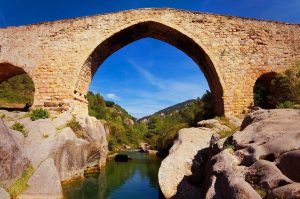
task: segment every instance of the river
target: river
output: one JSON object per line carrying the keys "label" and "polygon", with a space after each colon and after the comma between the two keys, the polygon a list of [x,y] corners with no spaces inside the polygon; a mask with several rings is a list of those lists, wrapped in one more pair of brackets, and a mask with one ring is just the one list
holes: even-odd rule
{"label": "river", "polygon": [[133,159],[126,162],[116,162],[113,160],[108,160],[104,169],[103,169],[98,173],[86,176],[83,180],[77,181],[63,186],[64,199],[136,199],[162,199],[163,197],[160,191],[158,181],[158,170],[160,165],[161,159],[154,156],[151,156],[144,153],[126,151],[121,153],[127,154]]}

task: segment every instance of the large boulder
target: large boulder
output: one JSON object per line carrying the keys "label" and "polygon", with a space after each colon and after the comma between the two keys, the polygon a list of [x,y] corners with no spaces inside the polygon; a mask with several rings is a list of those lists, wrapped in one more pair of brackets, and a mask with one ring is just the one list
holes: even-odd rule
{"label": "large boulder", "polygon": [[60,177],[61,181],[65,182],[73,179],[83,177],[85,169],[97,166],[101,168],[101,167],[105,165],[108,148],[106,136],[107,132],[101,122],[92,117],[86,116],[82,116],[77,118],[85,131],[84,138],[78,138],[70,128],[63,129],[57,138],[55,143],[52,149],[51,156],[53,158]]}
{"label": "large boulder", "polygon": [[0,183],[4,186],[6,187],[10,185],[14,179],[20,177],[23,172],[30,164],[30,162],[24,153],[24,152],[21,147],[16,141],[5,125],[1,118],[0,120]]}
{"label": "large boulder", "polygon": [[171,149],[170,148],[169,154],[162,162],[159,171],[158,175],[159,179],[159,184],[162,191],[166,198],[191,198],[189,199],[198,198],[201,196],[201,192],[199,186],[204,175],[201,171],[205,164],[205,158],[209,145],[210,140],[214,132],[207,128],[188,128],[182,129],[178,132],[178,137]]}
{"label": "large boulder", "polygon": [[51,158],[46,159],[48,160],[43,161],[31,177],[28,182],[28,188],[16,198],[19,199],[31,199],[38,198],[57,199],[61,199],[62,197],[62,189],[59,176],[57,172],[56,168],[54,164],[54,160]]}

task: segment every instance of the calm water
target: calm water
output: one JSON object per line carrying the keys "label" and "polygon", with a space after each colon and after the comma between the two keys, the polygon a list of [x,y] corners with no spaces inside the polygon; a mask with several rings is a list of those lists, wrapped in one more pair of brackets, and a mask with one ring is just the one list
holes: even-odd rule
{"label": "calm water", "polygon": [[99,173],[91,175],[80,181],[64,186],[63,189],[65,199],[140,199],[159,199],[163,198],[160,192],[158,182],[158,171],[161,160],[156,157],[150,156],[146,154],[137,152],[121,152],[129,155],[132,159],[125,163],[121,162],[115,162],[114,160],[108,161],[105,168]]}

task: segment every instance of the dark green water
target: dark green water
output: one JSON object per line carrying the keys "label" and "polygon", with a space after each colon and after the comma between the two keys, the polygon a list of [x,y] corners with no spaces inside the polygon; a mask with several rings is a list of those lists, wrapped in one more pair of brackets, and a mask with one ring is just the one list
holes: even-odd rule
{"label": "dark green water", "polygon": [[63,189],[65,199],[140,199],[154,199],[163,198],[160,192],[158,182],[158,170],[162,159],[142,153],[136,152],[121,152],[129,155],[133,159],[126,162],[116,162],[113,160],[108,161],[105,168],[99,173],[91,175],[80,181],[64,186]]}

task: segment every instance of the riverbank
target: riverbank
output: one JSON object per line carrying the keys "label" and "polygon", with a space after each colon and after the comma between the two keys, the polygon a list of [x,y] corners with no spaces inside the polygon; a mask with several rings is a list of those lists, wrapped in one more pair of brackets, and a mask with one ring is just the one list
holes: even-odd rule
{"label": "riverbank", "polygon": [[[50,197],[57,198],[62,197],[62,183],[66,183],[84,177],[84,171],[98,169],[105,165],[108,150],[107,143],[108,130],[95,118],[84,115],[80,115],[74,116],[67,112],[61,114],[50,116],[49,118],[32,121],[28,112],[18,112],[0,111],[1,118],[0,121],[1,134],[0,147],[0,157],[4,157],[1,161],[0,170],[0,186],[4,188],[14,198],[23,199],[34,198],[46,195]],[[72,129],[72,125],[77,126],[79,131]],[[51,183],[51,187],[47,186]]]}

